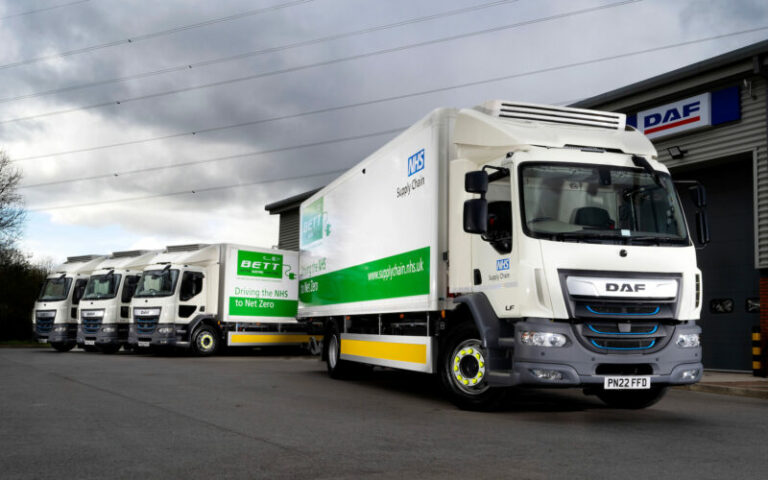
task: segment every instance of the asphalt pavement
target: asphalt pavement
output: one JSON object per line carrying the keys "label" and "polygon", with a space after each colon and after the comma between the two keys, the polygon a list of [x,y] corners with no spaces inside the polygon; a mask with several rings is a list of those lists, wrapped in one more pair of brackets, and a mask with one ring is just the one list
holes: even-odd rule
{"label": "asphalt pavement", "polygon": [[432,376],[381,369],[352,382],[331,380],[316,357],[257,353],[206,358],[140,355],[121,353],[113,356],[75,351],[63,354],[36,349],[0,349],[0,479],[95,478],[188,479],[207,478],[339,478],[346,479],[423,478],[606,479],[610,478],[675,479],[768,479],[768,400],[674,389],[656,406],[640,411],[613,410],[576,390],[519,390],[502,411],[490,413],[462,412],[445,400]]}

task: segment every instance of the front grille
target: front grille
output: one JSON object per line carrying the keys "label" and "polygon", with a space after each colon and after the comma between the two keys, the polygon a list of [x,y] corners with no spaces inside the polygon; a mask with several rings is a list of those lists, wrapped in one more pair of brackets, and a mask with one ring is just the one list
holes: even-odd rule
{"label": "front grille", "polygon": [[623,351],[634,350],[647,350],[651,348],[656,344],[656,340],[646,339],[641,340],[633,339],[592,339],[591,342],[595,347],[606,350],[619,350]]}
{"label": "front grille", "polygon": [[146,335],[151,334],[155,331],[160,317],[154,316],[152,317],[135,317],[136,328],[137,334],[142,335]]}
{"label": "front grille", "polygon": [[672,336],[674,332],[674,326],[655,322],[632,321],[628,319],[620,321],[591,321],[587,323],[575,324],[574,329],[580,342],[592,351],[604,353],[651,353],[663,348]]}
{"label": "front grille", "polygon": [[46,334],[50,333],[53,327],[53,323],[54,319],[52,318],[36,318],[36,332],[39,334]]}
{"label": "front grille", "polygon": [[102,320],[101,318],[88,317],[82,316],[81,319],[83,332],[87,334],[96,334],[101,326]]}

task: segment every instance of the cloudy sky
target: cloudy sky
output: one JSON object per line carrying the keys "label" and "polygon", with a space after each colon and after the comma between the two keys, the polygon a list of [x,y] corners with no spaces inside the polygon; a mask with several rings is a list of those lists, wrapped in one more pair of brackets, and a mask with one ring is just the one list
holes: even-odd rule
{"label": "cloudy sky", "polygon": [[768,2],[761,0],[249,0],[0,0],[0,146],[23,172],[22,192],[29,214],[21,248],[38,259],[62,260],[67,256],[193,242],[232,242],[265,246],[277,244],[277,218],[266,213],[263,205],[324,185],[431,110],[440,106],[467,107],[495,98],[542,103],[567,104],[768,38]]}

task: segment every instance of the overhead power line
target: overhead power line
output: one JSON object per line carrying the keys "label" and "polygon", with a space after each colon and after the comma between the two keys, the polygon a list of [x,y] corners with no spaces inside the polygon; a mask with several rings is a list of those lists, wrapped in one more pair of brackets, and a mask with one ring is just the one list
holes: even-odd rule
{"label": "overhead power line", "polygon": [[72,6],[88,2],[91,0],[77,0],[77,1],[56,5],[26,11],[8,15],[0,17],[0,20],[4,20],[18,17],[30,15],[61,8],[65,7]]}
{"label": "overhead power line", "polygon": [[293,150],[308,148],[362,139],[385,135],[389,135],[403,131],[406,127],[393,129],[366,134],[309,143],[271,149],[255,151],[200,160],[127,170],[123,171],[75,178],[27,185],[22,185],[16,188],[23,189],[28,189],[51,186],[101,179],[121,177],[137,174],[164,170],[188,166],[204,164],[229,160],[259,156]]}
{"label": "overhead power line", "polygon": [[120,203],[183,195],[204,193],[214,191],[273,183],[291,180],[306,179],[338,174],[347,170],[339,170],[311,175],[304,175],[284,177],[280,178],[243,183],[195,189],[141,196],[124,198],[106,201],[99,201],[74,204],[25,209],[32,212],[56,210]]}
{"label": "overhead power line", "polygon": [[629,3],[635,3],[643,0],[627,0],[622,2],[549,16],[508,25],[475,31],[396,47],[309,64],[219,81],[134,97],[109,101],[85,106],[15,118],[0,121],[0,124],[23,121],[86,110],[119,105],[202,89],[216,87],[309,69],[362,59],[385,54],[398,52],[420,47],[437,44],[479,35],[496,32],[544,22],[619,6]]}
{"label": "overhead power line", "polygon": [[[290,49],[318,44],[413,24],[463,14],[519,1],[520,0],[498,0],[492,2],[448,11],[406,20],[318,38],[239,54],[200,62],[174,66],[152,71],[65,87],[10,97],[0,98],[0,103],[3,103],[61,93],[132,80],[147,78],[152,76],[209,66],[232,61],[255,57],[263,54],[274,53]],[[93,108],[106,105],[115,105],[114,101],[82,108]],[[7,120],[14,121],[19,119]]]}
{"label": "overhead power line", "polygon": [[296,0],[264,8],[251,10],[228,16],[208,20],[192,24],[134,36],[127,38],[114,41],[66,51],[58,52],[52,54],[21,60],[6,64],[0,65],[0,70],[12,68],[57,58],[61,58],[76,55],[125,44],[130,44],[173,34],[198,28],[235,20],[268,12],[275,11],[315,1],[316,0]]}
{"label": "overhead power line", "polygon": [[449,86],[436,88],[349,104],[293,114],[227,125],[134,140],[91,147],[16,158],[11,161],[16,162],[87,152],[170,139],[261,124],[271,122],[330,112],[419,96],[518,78],[602,62],[670,49],[759,31],[768,30],[767,26],[740,31],[655,47],[582,61],[565,64],[480,80],[461,83]]}

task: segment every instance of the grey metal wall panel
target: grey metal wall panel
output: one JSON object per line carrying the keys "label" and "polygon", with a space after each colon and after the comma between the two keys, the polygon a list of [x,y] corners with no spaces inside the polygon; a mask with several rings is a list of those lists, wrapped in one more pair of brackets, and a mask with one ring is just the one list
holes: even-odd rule
{"label": "grey metal wall panel", "polygon": [[299,211],[297,207],[296,209],[285,211],[280,213],[279,228],[279,237],[278,248],[288,250],[299,251]]}

